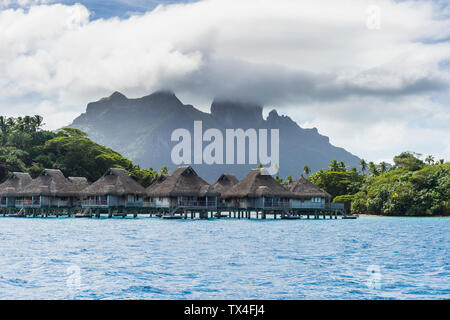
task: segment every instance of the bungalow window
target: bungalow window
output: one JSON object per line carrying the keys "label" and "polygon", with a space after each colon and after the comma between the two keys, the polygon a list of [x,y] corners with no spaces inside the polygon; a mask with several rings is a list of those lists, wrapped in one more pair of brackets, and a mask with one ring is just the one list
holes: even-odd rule
{"label": "bungalow window", "polygon": [[97,197],[97,201],[99,204],[106,205],[107,203],[107,196],[99,196]]}
{"label": "bungalow window", "polygon": [[2,205],[6,205],[6,197],[1,197],[1,203]]}

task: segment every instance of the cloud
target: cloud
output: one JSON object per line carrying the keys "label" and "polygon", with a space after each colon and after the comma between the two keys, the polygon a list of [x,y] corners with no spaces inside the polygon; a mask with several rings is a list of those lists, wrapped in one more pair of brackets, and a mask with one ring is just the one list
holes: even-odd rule
{"label": "cloud", "polygon": [[[303,113],[316,114],[315,110],[320,110],[320,116],[316,116],[310,119],[302,119],[301,113],[296,120],[305,127],[314,127],[321,128],[321,133],[331,137],[330,141],[353,152],[361,157],[371,160],[392,162],[392,157],[400,152],[409,150],[421,153],[434,155],[438,158],[450,159],[450,132],[448,124],[450,123],[450,113],[448,107],[437,103],[431,102],[425,97],[410,97],[397,101],[384,101],[371,97],[360,99],[354,98],[331,105],[316,103],[303,106]],[[291,114],[295,114],[295,110],[289,110]]]}
{"label": "cloud", "polygon": [[[332,114],[336,123],[349,124],[348,119],[354,119],[367,128],[366,133],[384,131],[385,119],[375,110],[386,110],[396,115],[398,126],[391,129],[401,134],[410,128],[418,115],[425,111],[434,96],[448,91],[450,69],[441,67],[450,57],[450,20],[441,14],[449,9],[442,3],[423,1],[405,1],[381,0],[376,2],[380,12],[379,29],[371,29],[368,20],[371,13],[367,11],[373,1],[357,0],[338,1],[256,0],[206,0],[192,3],[161,6],[144,14],[129,17],[91,20],[91,13],[84,5],[41,4],[48,1],[15,1],[28,9],[5,9],[0,11],[0,112],[13,114],[29,105],[29,112],[40,112],[48,118],[48,126],[53,128],[70,123],[69,115],[84,111],[86,103],[119,90],[130,96],[141,96],[162,88],[172,89],[191,103],[205,105],[215,97],[228,97],[292,110],[297,119],[305,119],[304,113],[308,111],[307,125],[315,125],[352,151],[357,152],[360,141],[348,139],[354,132],[347,128],[345,134],[327,129],[340,127],[331,123],[328,115]],[[426,130],[433,130],[434,120],[429,116]],[[448,115],[448,108],[441,103],[441,114]],[[408,107],[419,111],[409,115]],[[420,105],[416,103],[411,108],[411,101],[421,101]],[[13,1],[3,1],[4,7]],[[347,145],[346,139],[354,143]]]}
{"label": "cloud", "polygon": [[28,7],[41,4],[46,4],[56,1],[54,0],[0,0],[0,8],[13,7]]}

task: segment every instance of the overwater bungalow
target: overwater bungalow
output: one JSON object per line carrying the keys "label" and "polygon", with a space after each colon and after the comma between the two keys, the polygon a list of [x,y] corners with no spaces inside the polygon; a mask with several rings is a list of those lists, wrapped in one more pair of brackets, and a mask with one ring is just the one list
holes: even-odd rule
{"label": "overwater bungalow", "polygon": [[265,219],[267,214],[271,215],[275,218],[279,215],[286,219],[298,219],[305,215],[309,218],[312,213],[315,218],[328,215],[336,219],[338,215],[348,219],[342,203],[331,203],[332,196],[309,181],[302,176],[287,187],[276,180],[264,168],[252,169],[241,182],[233,174],[222,174],[214,184],[210,185],[197,174],[191,166],[184,166],[175,170],[172,175],[162,175],[146,190],[123,169],[111,168],[97,181],[89,185],[87,179],[82,177],[72,177],[66,178],[60,170],[46,169],[34,180],[26,173],[13,173],[4,183],[0,184],[0,214],[20,217],[30,215],[36,216],[63,215],[82,217],[98,217],[107,212],[109,217],[116,216],[125,217],[132,212],[136,218],[138,214],[150,214],[172,219],[191,216],[191,218],[224,217],[251,217],[256,211],[256,216]]}
{"label": "overwater bungalow", "polygon": [[102,177],[83,190],[82,195],[87,198],[82,203],[83,208],[136,208],[143,207],[145,190],[141,185],[128,175],[126,170],[119,168],[110,168]]}
{"label": "overwater bungalow", "polygon": [[75,189],[81,191],[90,185],[89,184],[87,178],[83,177],[68,177],[68,179],[73,185]]}
{"label": "overwater bungalow", "polygon": [[189,210],[199,212],[203,210],[211,210],[217,208],[217,198],[220,194],[212,190],[210,185],[197,174],[191,166],[184,166],[176,169],[173,174],[167,177],[162,181],[146,192],[149,199],[149,207],[168,209],[173,214],[179,211],[184,211]]}
{"label": "overwater bungalow", "polygon": [[73,206],[77,207],[81,207],[83,199],[82,191],[88,187],[89,185],[87,178],[83,177],[68,177],[68,179],[72,184],[72,188],[74,191],[74,196],[72,200]]}
{"label": "overwater bungalow", "polygon": [[229,208],[239,209],[244,209],[247,211],[257,211],[274,210],[283,212],[288,210],[290,207],[290,201],[292,194],[288,189],[276,180],[263,168],[258,168],[250,171],[244,179],[222,194],[221,197],[225,199]]}
{"label": "overwater bungalow", "polygon": [[294,209],[323,209],[330,208],[330,203],[332,196],[328,193],[322,189],[318,187],[308,180],[302,176],[301,176],[296,180],[289,186],[289,190],[294,194],[291,201],[291,207]]}
{"label": "overwater bungalow", "polygon": [[86,180],[83,178],[71,178],[71,180],[65,177],[61,171],[57,169],[44,169],[36,179],[34,179],[20,190],[15,205],[18,208],[69,208],[79,205],[81,187],[85,184],[81,182]]}
{"label": "overwater bungalow", "polygon": [[[239,182],[239,181],[235,175],[231,174],[222,174],[215,183],[211,186],[211,190],[212,190],[220,194],[223,194],[230,189]],[[223,208],[227,207],[226,200],[219,196],[218,201],[218,207]]]}
{"label": "overwater bungalow", "polygon": [[164,200],[164,198],[156,197],[151,197],[150,195],[154,189],[155,189],[170,176],[162,173],[150,186],[146,188],[145,192],[146,194],[144,200],[144,206],[147,207],[151,207],[155,208],[162,207],[167,207],[167,201]]}
{"label": "overwater bungalow", "polygon": [[0,208],[4,209],[8,209],[16,207],[16,199],[20,196],[19,192],[31,182],[32,180],[31,176],[27,173],[17,172],[13,172],[9,177],[4,183],[0,184]]}

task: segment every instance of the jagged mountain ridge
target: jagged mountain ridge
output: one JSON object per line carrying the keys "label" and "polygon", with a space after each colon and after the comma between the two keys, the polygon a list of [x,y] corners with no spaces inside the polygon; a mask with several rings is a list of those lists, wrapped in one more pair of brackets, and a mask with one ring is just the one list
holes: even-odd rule
{"label": "jagged mountain ridge", "polygon": [[[237,103],[230,101],[214,101],[211,106],[211,113],[202,112],[191,105],[185,105],[178,99],[174,93],[167,91],[159,91],[150,95],[136,99],[130,99],[118,92],[114,92],[111,96],[88,104],[86,111],[74,120],[70,127],[77,128],[87,132],[92,140],[118,151],[144,168],[151,167],[157,169],[166,164],[172,172],[176,167],[171,160],[171,151],[177,142],[171,142],[171,133],[178,128],[188,129],[192,134],[194,121],[201,120],[203,124],[203,131],[212,128],[217,128],[223,132],[227,129],[247,128],[264,129],[280,129],[280,170],[279,175],[283,177],[290,175],[298,176],[306,163],[314,171],[327,166],[332,158],[343,161],[349,166],[358,166],[359,158],[343,149],[330,144],[328,137],[319,134],[316,128],[310,129],[303,129],[288,116],[279,116],[276,110],[272,110],[266,119],[263,118],[263,108],[256,105]],[[242,179],[245,175],[254,165],[203,165],[192,165],[202,177],[209,182],[213,182],[223,173],[232,173]]]}

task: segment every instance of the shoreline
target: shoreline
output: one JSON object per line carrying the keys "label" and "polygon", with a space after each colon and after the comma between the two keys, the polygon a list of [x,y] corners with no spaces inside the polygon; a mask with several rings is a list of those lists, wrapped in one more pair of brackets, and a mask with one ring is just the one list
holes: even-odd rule
{"label": "shoreline", "polygon": [[384,215],[366,214],[358,214],[359,217],[385,217],[402,218],[450,218],[450,216],[438,216],[440,215],[434,216],[394,216]]}

